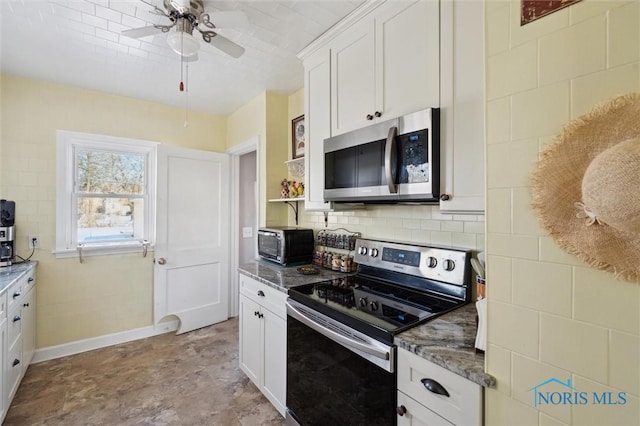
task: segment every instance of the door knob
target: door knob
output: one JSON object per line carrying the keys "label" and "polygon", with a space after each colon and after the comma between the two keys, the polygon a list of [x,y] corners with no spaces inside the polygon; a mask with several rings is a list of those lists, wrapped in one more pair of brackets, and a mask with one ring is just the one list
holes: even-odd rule
{"label": "door knob", "polygon": [[158,263],[161,265],[165,265],[166,263],[166,259],[162,257],[158,259]]}

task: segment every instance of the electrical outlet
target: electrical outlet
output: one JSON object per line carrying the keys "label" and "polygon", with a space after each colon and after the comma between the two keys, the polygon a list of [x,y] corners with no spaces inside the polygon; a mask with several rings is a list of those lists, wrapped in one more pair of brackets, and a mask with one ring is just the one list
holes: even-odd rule
{"label": "electrical outlet", "polygon": [[30,235],[28,238],[28,248],[30,249],[39,248],[39,236],[35,235]]}
{"label": "electrical outlet", "polygon": [[251,238],[253,235],[253,228],[251,227],[244,227],[242,228],[243,234],[243,238]]}

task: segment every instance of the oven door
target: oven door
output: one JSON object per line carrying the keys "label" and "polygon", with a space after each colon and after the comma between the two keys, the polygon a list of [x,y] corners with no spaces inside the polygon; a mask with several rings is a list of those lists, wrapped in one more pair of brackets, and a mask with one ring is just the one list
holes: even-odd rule
{"label": "oven door", "polygon": [[341,425],[396,425],[396,399],[395,346],[386,345],[346,326],[304,305],[289,299],[287,305],[287,424],[308,426]]}
{"label": "oven door", "polygon": [[261,229],[258,232],[258,252],[259,256],[272,260],[280,262],[282,261],[282,239],[280,233]]}

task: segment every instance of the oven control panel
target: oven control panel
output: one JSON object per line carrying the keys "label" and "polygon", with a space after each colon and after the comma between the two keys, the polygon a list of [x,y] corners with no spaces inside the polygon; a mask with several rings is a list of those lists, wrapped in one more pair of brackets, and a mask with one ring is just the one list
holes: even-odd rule
{"label": "oven control panel", "polygon": [[467,250],[453,248],[425,246],[365,239],[357,239],[356,244],[356,253],[354,259],[356,263],[378,268],[412,275],[453,284],[464,285],[469,274],[471,252]]}

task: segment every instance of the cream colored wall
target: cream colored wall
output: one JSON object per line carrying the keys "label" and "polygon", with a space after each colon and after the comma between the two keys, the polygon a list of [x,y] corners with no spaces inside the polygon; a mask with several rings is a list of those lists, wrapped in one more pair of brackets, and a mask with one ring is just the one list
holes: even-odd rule
{"label": "cream colored wall", "polygon": [[286,222],[286,205],[267,202],[272,198],[279,198],[279,183],[286,174],[286,168],[283,162],[287,159],[285,146],[286,132],[287,97],[268,92],[263,92],[229,116],[227,122],[227,148],[246,142],[255,136],[259,136],[259,148],[258,165],[260,173],[259,178],[259,226],[282,225]]}
{"label": "cream colored wall", "polygon": [[[266,161],[265,165],[266,169],[266,189],[267,199],[271,199],[280,198],[280,183],[287,175],[287,169],[285,161],[289,159],[288,154],[287,136],[288,128],[287,124],[288,110],[288,97],[267,92],[267,140]],[[288,206],[282,203],[270,203],[267,209],[266,226],[279,226],[286,225]]]}
{"label": "cream colored wall", "polygon": [[1,88],[0,102],[2,126],[0,144],[2,151],[0,198],[16,200],[17,253],[25,258],[30,252],[27,248],[27,235],[39,234],[41,247],[32,258],[39,262],[37,273],[37,347],[44,347],[152,325],[152,255],[142,259],[141,254],[88,257],[82,265],[75,259],[56,259],[51,253],[54,247],[55,231],[56,129],[149,140],[179,146],[214,151],[224,151],[226,138],[226,120],[219,116],[189,112],[189,127],[183,127],[185,113],[181,109],[80,89],[61,86],[3,75],[0,80]]}
{"label": "cream colored wall", "polygon": [[[487,150],[488,349],[486,355],[487,371],[498,379],[497,388],[485,391],[486,425],[565,424],[640,425],[640,284],[616,281],[611,275],[591,269],[559,248],[540,226],[530,206],[530,175],[541,151],[569,120],[589,110],[597,103],[619,94],[640,89],[640,2],[584,0],[520,28],[519,22],[520,0],[486,2]],[[569,378],[578,392],[627,392],[626,405],[541,405],[534,409],[531,388],[552,377],[565,381]]]}

